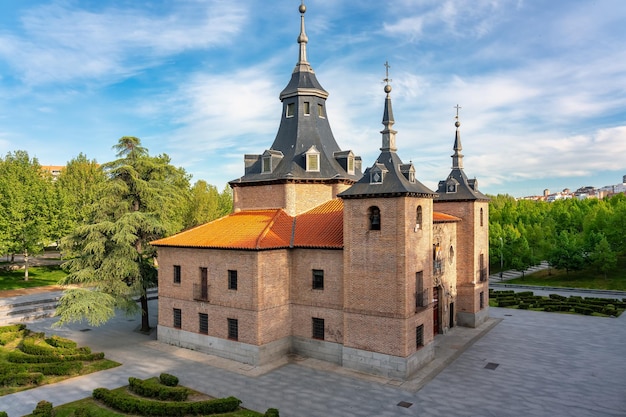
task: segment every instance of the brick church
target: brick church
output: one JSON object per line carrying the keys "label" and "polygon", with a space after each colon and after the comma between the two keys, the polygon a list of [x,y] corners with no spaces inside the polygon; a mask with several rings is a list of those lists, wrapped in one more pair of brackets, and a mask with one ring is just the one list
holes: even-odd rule
{"label": "brick church", "polygon": [[477,181],[465,175],[457,116],[451,172],[434,192],[418,181],[414,164],[403,162],[398,154],[389,83],[385,85],[381,155],[363,171],[361,158],[350,150],[341,150],[330,128],[326,106],[328,92],[323,89],[306,57],[307,38],[304,23],[305,5],[300,6],[299,58],[288,84],[280,94],[282,109],[279,128],[272,145],[260,154],[244,155],[245,175],[231,182],[235,208],[233,214],[152,243],[158,248],[159,272],[158,339],[163,342],[254,365],[262,365],[294,353],[335,363],[351,369],[396,378],[407,378],[435,356],[433,339],[456,325],[476,327],[488,318],[488,198],[479,191]]}

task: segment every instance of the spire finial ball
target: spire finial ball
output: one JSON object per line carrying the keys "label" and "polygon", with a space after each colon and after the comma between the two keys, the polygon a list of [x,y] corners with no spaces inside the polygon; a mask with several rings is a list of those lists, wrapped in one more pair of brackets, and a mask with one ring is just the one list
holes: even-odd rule
{"label": "spire finial ball", "polygon": [[392,90],[392,89],[391,85],[387,84],[388,85],[385,85],[384,89],[385,93],[389,94]]}
{"label": "spire finial ball", "polygon": [[299,7],[299,11],[302,15],[303,14],[306,12],[306,7],[303,2]]}
{"label": "spire finial ball", "polygon": [[455,126],[458,128],[460,126],[460,122],[458,120],[455,122]]}

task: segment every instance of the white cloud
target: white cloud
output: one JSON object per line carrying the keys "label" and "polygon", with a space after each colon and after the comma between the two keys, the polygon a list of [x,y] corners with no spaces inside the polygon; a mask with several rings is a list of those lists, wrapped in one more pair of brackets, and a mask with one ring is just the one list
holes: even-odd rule
{"label": "white cloud", "polygon": [[231,36],[239,31],[246,17],[245,9],[235,3],[213,1],[208,3],[187,4],[164,16],[146,14],[145,9],[130,9],[108,8],[101,11],[90,11],[83,9],[73,9],[63,5],[52,4],[31,9],[21,19],[23,33],[0,35],[0,55],[16,69],[25,83],[31,85],[53,82],[66,82],[78,79],[104,78],[113,80],[126,77],[154,64],[154,60],[191,49],[208,48],[227,44]]}

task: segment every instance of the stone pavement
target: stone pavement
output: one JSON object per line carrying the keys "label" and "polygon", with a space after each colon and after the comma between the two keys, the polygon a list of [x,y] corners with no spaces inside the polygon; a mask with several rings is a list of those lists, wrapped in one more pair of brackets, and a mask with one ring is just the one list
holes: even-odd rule
{"label": "stone pavement", "polygon": [[[433,365],[431,371],[408,382],[368,376],[309,359],[299,358],[270,367],[258,368],[162,344],[155,340],[155,333],[148,336],[138,333],[139,319],[120,316],[96,329],[81,323],[51,329],[54,319],[42,319],[29,324],[29,328],[70,338],[97,351],[104,351],[108,358],[121,362],[124,366],[1,397],[0,410],[6,410],[10,417],[22,416],[31,412],[39,400],[46,399],[57,405],[86,397],[97,387],[115,387],[126,385],[129,376],[145,378],[168,372],[178,376],[182,384],[217,397],[233,395],[241,399],[245,407],[261,411],[271,407],[279,408],[282,417],[421,416],[626,416],[626,361],[623,356],[626,343],[626,315],[616,319],[495,308],[491,308],[491,321],[485,327],[475,330],[457,327],[448,334],[437,336],[438,351],[446,358]],[[156,324],[156,301],[152,301],[151,323]]]}

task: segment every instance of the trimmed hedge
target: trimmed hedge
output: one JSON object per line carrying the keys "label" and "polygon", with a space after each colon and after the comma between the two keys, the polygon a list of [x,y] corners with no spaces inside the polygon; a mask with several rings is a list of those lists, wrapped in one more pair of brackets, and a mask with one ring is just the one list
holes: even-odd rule
{"label": "trimmed hedge", "polygon": [[[45,339],[46,343],[51,346],[59,348],[72,349],[76,349],[77,347],[77,343],[73,341],[59,336],[54,335],[50,337]],[[87,353],[91,353],[89,352],[84,352]]]}
{"label": "trimmed hedge", "polygon": [[158,380],[154,379],[141,380],[130,376],[129,381],[129,389],[136,394],[143,397],[154,398],[164,401],[174,401],[179,402],[188,400],[189,390],[184,387],[175,387],[164,385]]}
{"label": "trimmed hedge", "polygon": [[55,362],[88,361],[102,360],[105,357],[103,352],[87,354],[63,355],[54,354],[48,355],[35,355],[27,354],[21,351],[12,351],[7,353],[7,361],[14,363],[48,363]]}
{"label": "trimmed hedge", "polygon": [[2,326],[0,328],[0,333],[13,332],[17,332],[22,331],[26,329],[26,325],[22,324],[14,324],[10,325]]}
{"label": "trimmed hedge", "polygon": [[123,392],[115,391],[111,391],[105,388],[98,388],[93,391],[93,398],[109,406],[125,413],[134,414],[138,414],[146,416],[174,416],[181,417],[188,414],[203,415],[217,414],[231,412],[237,410],[242,401],[234,397],[194,402],[164,402],[133,397]]}
{"label": "trimmed hedge", "polygon": [[269,408],[264,415],[264,417],[279,417],[279,410],[274,408]]}
{"label": "trimmed hedge", "polygon": [[178,385],[179,381],[178,377],[175,376],[167,373],[161,373],[159,377],[161,384],[171,387],[175,387]]}
{"label": "trimmed hedge", "polygon": [[0,411],[0,417],[8,417],[8,414],[4,411]]}
{"label": "trimmed hedge", "polygon": [[43,381],[44,375],[43,373],[16,372],[14,373],[9,373],[0,375],[0,386],[13,386],[38,385]]}
{"label": "trimmed hedge", "polygon": [[6,345],[6,344],[11,342],[16,339],[22,335],[22,334],[23,333],[15,331],[17,332],[6,332],[0,333],[0,345]]}

